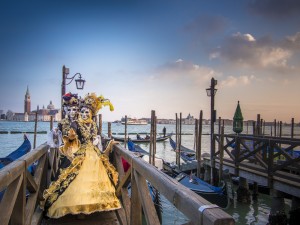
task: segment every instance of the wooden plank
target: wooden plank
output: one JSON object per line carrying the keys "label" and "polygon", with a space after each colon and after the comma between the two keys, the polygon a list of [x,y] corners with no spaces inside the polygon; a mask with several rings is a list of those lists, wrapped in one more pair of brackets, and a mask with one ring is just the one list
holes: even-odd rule
{"label": "wooden plank", "polygon": [[6,225],[8,224],[12,214],[16,200],[18,196],[23,180],[23,174],[22,174],[17,178],[11,183],[10,183],[5,192],[0,204],[0,217],[1,223],[2,225]]}
{"label": "wooden plank", "polygon": [[13,181],[23,173],[25,162],[23,161],[19,161],[19,160],[13,162],[1,169],[0,178],[0,191],[1,191],[6,188],[6,186],[13,182]]}
{"label": "wooden plank", "polygon": [[26,196],[26,181],[25,170],[27,170],[27,167],[25,163],[24,164],[24,173],[23,171],[21,178],[20,176],[21,182],[21,183],[19,191],[15,191],[18,193],[17,197],[11,217],[10,222],[12,224],[24,225],[25,223],[25,214]]}
{"label": "wooden plank", "polygon": [[32,217],[31,221],[31,225],[40,225],[42,221],[43,217],[43,211],[39,208],[41,207],[37,206],[35,211]]}
{"label": "wooden plank", "polygon": [[131,225],[141,225],[142,223],[142,209],[137,186],[137,182],[135,178],[134,174],[131,174],[131,208],[130,213],[131,211],[130,218]]}
{"label": "wooden plank", "polygon": [[[46,155],[44,155],[39,161],[37,171],[36,169],[34,180],[37,186],[35,193],[31,193],[29,197],[28,198],[25,211],[26,217],[26,219],[25,224],[27,225],[31,224],[32,217],[35,211],[37,200],[40,194],[40,190],[41,186],[40,187],[43,171],[44,168],[45,170]],[[30,173],[29,175],[31,176]]]}
{"label": "wooden plank", "polygon": [[141,176],[138,172],[134,171],[134,176],[136,180],[139,196],[139,200],[140,198],[143,208],[143,212],[144,212],[147,223],[148,224],[160,224],[159,218],[158,218],[155,207],[150,194],[149,191],[148,186],[145,179]]}
{"label": "wooden plank", "polygon": [[33,193],[37,191],[38,189],[38,187],[31,174],[27,169],[26,171],[27,187],[28,191],[31,193]]}
{"label": "wooden plank", "polygon": [[88,215],[84,215],[84,219],[77,216],[79,215],[67,215],[58,219],[53,219],[43,220],[41,224],[42,225],[118,225],[120,224],[116,215],[115,211],[109,211],[105,212],[98,212]]}
{"label": "wooden plank", "polygon": [[120,153],[127,161],[131,161],[134,168],[144,177],[165,197],[176,207],[183,213],[192,221],[196,224],[199,223],[199,218],[203,217],[203,221],[207,221],[206,225],[215,224],[234,224],[234,219],[229,215],[225,212],[219,208],[210,209],[206,209],[203,214],[199,210],[200,207],[204,205],[208,205],[212,204],[191,190],[186,187],[182,185],[174,179],[170,177],[162,172],[158,170],[154,166],[150,165],[141,159],[134,156],[134,154],[124,149],[118,144],[114,146],[114,150]]}
{"label": "wooden plank", "polygon": [[129,169],[126,173],[125,175],[119,184],[116,191],[116,195],[119,197],[121,194],[121,189],[124,187],[128,188],[127,187],[130,182],[131,176],[131,170]]}
{"label": "wooden plank", "polygon": [[[121,190],[122,200],[122,204],[125,211],[126,218],[123,218],[122,221],[123,224],[130,224],[130,215],[131,203],[130,199],[128,195],[128,192],[127,187],[122,187]],[[121,156],[114,151],[114,159],[116,163],[116,167],[119,174],[119,179],[123,179],[125,176],[123,165],[121,161]],[[131,170],[131,168],[128,169]]]}

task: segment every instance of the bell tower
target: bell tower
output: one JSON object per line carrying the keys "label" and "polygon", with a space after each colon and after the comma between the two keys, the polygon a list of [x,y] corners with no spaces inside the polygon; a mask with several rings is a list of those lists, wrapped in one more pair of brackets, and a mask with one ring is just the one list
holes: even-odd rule
{"label": "bell tower", "polygon": [[31,110],[31,103],[29,89],[27,85],[27,90],[25,95],[24,106],[24,113],[30,114]]}

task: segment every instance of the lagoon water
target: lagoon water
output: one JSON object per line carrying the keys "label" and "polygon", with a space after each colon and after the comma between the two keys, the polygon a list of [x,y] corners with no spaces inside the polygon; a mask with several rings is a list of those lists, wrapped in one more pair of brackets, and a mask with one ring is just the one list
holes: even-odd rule
{"label": "lagoon water", "polygon": [[[234,217],[236,224],[242,225],[249,224],[254,225],[263,225],[267,224],[271,203],[271,197],[260,193],[258,201],[247,204],[237,203],[231,204],[229,208],[224,210]],[[23,141],[23,133],[11,134],[10,131],[30,132],[34,132],[34,122],[18,122],[0,121],[0,131],[9,131],[9,134],[0,134],[0,157],[4,157],[21,145]],[[162,198],[163,210],[163,224],[181,224],[188,221],[185,217],[164,198]],[[157,157],[160,157],[169,162],[175,162],[175,152],[170,149],[172,149],[168,141],[166,141],[157,143]],[[194,148],[194,125],[182,125],[182,133],[187,134],[182,136],[182,145],[189,148]],[[146,125],[134,125],[128,126],[127,131],[133,139],[136,133],[150,133],[150,124]],[[210,125],[203,125],[202,148],[202,153],[209,152],[210,146],[209,135],[210,129]],[[113,135],[120,136],[124,133],[124,125],[115,123],[112,123],[112,131]],[[161,133],[164,126],[166,127],[168,133],[175,133],[175,125],[163,124],[157,124],[157,132]],[[50,131],[50,122],[38,122],[37,131]],[[36,146],[39,146],[47,141],[47,134],[37,134],[36,142]],[[30,133],[27,135],[33,147],[34,139],[34,134]],[[283,134],[288,135],[290,134],[290,127],[283,127]],[[285,199],[287,215],[290,207],[290,200]],[[225,129],[226,134],[232,133],[232,126],[226,126]],[[103,133],[107,135],[107,123],[103,122]],[[149,151],[149,144],[139,144],[144,149]],[[296,127],[294,133],[298,135],[300,132],[300,128]],[[270,135],[270,127],[266,127],[265,133]],[[248,132],[252,133],[251,127],[249,127]],[[54,127],[58,124],[54,123]],[[217,125],[215,128],[217,132]]]}

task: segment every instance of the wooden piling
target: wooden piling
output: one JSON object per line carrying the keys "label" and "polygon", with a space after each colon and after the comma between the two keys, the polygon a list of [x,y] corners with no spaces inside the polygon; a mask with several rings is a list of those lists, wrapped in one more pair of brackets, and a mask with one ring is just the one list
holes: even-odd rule
{"label": "wooden piling", "polygon": [[38,110],[36,110],[35,117],[35,121],[34,136],[34,145],[33,147],[35,150],[36,146],[36,142],[37,128],[38,114]]}
{"label": "wooden piling", "polygon": [[201,142],[202,134],[202,127],[203,113],[201,109],[199,117],[198,132],[198,137],[197,142],[198,140],[197,149],[197,175],[199,178],[203,178],[201,172],[201,148],[202,140]]}
{"label": "wooden piling", "polygon": [[178,166],[179,162],[179,158],[178,147],[179,131],[179,126],[178,122],[179,123],[178,115],[176,112],[175,116],[176,122],[176,145],[175,149],[176,157],[176,163]]}
{"label": "wooden piling", "polygon": [[300,216],[300,199],[296,197],[293,196],[292,199],[291,210],[289,212],[290,216],[289,221],[289,225],[297,225],[299,224]]}
{"label": "wooden piling", "polygon": [[198,119],[195,119],[194,135],[194,149],[196,153],[196,157],[197,159],[197,155],[198,151],[197,153],[198,145]]}
{"label": "wooden piling", "polygon": [[127,149],[127,115],[125,115],[125,129],[124,136],[125,134],[124,141],[124,148]]}
{"label": "wooden piling", "polygon": [[291,138],[294,138],[294,118],[292,118],[291,123]]}
{"label": "wooden piling", "polygon": [[248,183],[246,178],[240,177],[239,180],[239,186],[237,190],[237,201],[239,202],[246,203],[250,203],[251,201],[249,187]]}
{"label": "wooden piling", "polygon": [[246,123],[246,134],[248,134],[248,120]]}
{"label": "wooden piling", "polygon": [[260,118],[260,114],[257,114],[257,122],[256,135],[259,135],[257,136],[261,135],[261,126],[260,122],[261,122]]}
{"label": "wooden piling", "polygon": [[222,179],[223,175],[223,164],[224,150],[223,145],[224,147],[224,126],[222,126],[221,129],[220,140],[219,145],[220,157],[219,164],[220,162],[219,169],[219,183]]}
{"label": "wooden piling", "polygon": [[50,116],[50,132],[53,128],[53,116]]}
{"label": "wooden piling", "polygon": [[182,130],[182,113],[180,113],[179,124],[179,138],[178,143],[179,141],[178,146],[178,167],[180,170],[181,166],[180,163],[181,147]]}
{"label": "wooden piling", "polygon": [[269,224],[272,225],[276,225],[278,224],[283,225],[287,225],[288,223],[287,217],[285,213],[285,206],[284,197],[284,193],[273,189],[272,192],[272,198],[271,209],[269,217]]}
{"label": "wooden piling", "polygon": [[277,135],[277,123],[275,118],[274,123],[274,137],[278,136]]}
{"label": "wooden piling", "polygon": [[98,121],[99,125],[98,123],[99,129],[99,131],[98,131],[101,136],[102,134],[102,114],[99,114],[98,117]]}
{"label": "wooden piling", "polygon": [[219,117],[218,122],[218,133],[220,136],[221,132],[221,117]]}
{"label": "wooden piling", "polygon": [[112,136],[111,123],[112,122],[108,122],[108,137],[111,138]]}

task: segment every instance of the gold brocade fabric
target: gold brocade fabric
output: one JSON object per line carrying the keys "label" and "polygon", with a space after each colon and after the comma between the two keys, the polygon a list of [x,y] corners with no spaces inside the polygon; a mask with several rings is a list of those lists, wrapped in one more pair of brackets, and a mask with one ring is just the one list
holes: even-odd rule
{"label": "gold brocade fabric", "polygon": [[78,213],[89,214],[99,211],[106,211],[118,209],[121,207],[120,201],[115,194],[115,186],[118,180],[118,173],[109,161],[107,156],[103,154],[100,154],[98,149],[90,143],[81,146],[79,150],[75,154],[75,156],[70,166],[64,170],[62,172],[57,181],[52,182],[48,189],[46,189],[43,195],[45,200],[43,203],[48,205],[47,216],[51,218],[58,218],[68,214],[80,214]]}

